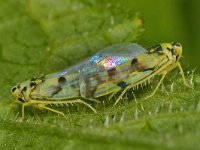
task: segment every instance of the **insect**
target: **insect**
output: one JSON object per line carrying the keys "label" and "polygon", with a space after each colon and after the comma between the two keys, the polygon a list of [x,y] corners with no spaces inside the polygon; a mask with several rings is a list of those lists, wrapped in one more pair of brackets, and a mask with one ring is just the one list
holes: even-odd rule
{"label": "insect", "polygon": [[31,106],[41,109],[45,109],[62,115],[66,120],[67,118],[63,112],[54,109],[47,106],[52,105],[59,105],[80,103],[85,105],[96,113],[96,111],[89,103],[90,100],[95,101],[99,97],[122,91],[120,95],[115,102],[114,105],[118,103],[128,89],[135,87],[146,82],[156,75],[161,75],[161,79],[152,93],[146,99],[154,95],[168,72],[177,67],[179,68],[184,84],[188,86],[181,66],[179,60],[182,55],[182,48],[181,44],[172,42],[174,43],[162,43],[149,48],[147,50],[135,43],[128,43],[116,44],[108,47],[85,60],[60,72],[55,73],[40,77],[28,80],[14,86],[11,91],[17,102],[22,103],[22,118],[24,118],[24,107]]}

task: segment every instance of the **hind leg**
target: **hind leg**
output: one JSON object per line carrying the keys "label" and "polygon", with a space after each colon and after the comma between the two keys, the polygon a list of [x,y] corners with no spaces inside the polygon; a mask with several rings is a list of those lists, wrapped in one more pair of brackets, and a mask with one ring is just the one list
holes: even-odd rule
{"label": "hind leg", "polygon": [[92,106],[80,99],[74,99],[76,100],[72,100],[58,101],[46,101],[48,100],[43,101],[33,100],[29,100],[29,102],[23,103],[22,106],[22,119],[24,119],[24,108],[27,106],[31,106],[35,107],[39,109],[45,109],[53,112],[58,114],[62,116],[66,119],[67,119],[66,115],[62,112],[48,107],[45,105],[52,105],[61,104],[59,105],[66,104],[73,104],[80,103],[85,105],[90,108],[93,112],[97,113],[97,112]]}
{"label": "hind leg", "polygon": [[162,75],[162,76],[159,82],[154,90],[150,95],[145,98],[146,99],[147,99],[155,95],[155,94],[163,81],[167,73],[168,72],[164,72]]}

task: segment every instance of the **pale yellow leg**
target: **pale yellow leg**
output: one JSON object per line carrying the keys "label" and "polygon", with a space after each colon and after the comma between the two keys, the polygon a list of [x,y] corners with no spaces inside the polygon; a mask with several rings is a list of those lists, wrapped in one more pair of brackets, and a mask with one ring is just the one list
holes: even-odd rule
{"label": "pale yellow leg", "polygon": [[24,118],[24,108],[26,103],[23,103],[22,106],[22,121]]}
{"label": "pale yellow leg", "polygon": [[121,100],[123,96],[130,87],[131,89],[131,86],[127,86],[120,95],[115,102],[113,106],[114,106]]}
{"label": "pale yellow leg", "polygon": [[159,82],[154,90],[151,95],[148,96],[144,99],[147,99],[153,96],[153,94],[154,96],[156,92],[164,79],[167,73],[168,72],[164,72],[163,71],[162,76]]}
{"label": "pale yellow leg", "polygon": [[55,110],[56,109],[52,109],[43,105],[44,106],[37,106],[43,109],[45,109],[56,113],[61,115],[62,116],[67,120],[68,120],[66,116],[63,112]]}
{"label": "pale yellow leg", "polygon": [[81,103],[85,105],[91,109],[94,113],[98,113],[97,112],[92,106],[85,102],[79,99],[74,100],[60,101],[43,101],[33,100],[29,100],[29,102],[23,103],[22,106],[22,119],[24,119],[24,110],[25,106],[33,106],[40,109],[44,109],[57,113],[61,115],[66,119],[67,119],[67,118],[64,113],[50,108],[45,106],[45,105],[54,104],[70,104],[77,103]]}
{"label": "pale yellow leg", "polygon": [[31,103],[27,102],[25,103],[23,103],[22,106],[22,119],[24,119],[24,112],[25,106],[31,106]]}
{"label": "pale yellow leg", "polygon": [[77,102],[74,103],[81,103],[87,106],[95,113],[97,113],[97,112],[92,106],[85,102],[79,99],[78,98]]}
{"label": "pale yellow leg", "polygon": [[185,86],[190,87],[188,88],[192,88],[192,86],[187,83],[185,78],[183,70],[180,63],[178,62],[177,64],[179,68],[183,81]]}

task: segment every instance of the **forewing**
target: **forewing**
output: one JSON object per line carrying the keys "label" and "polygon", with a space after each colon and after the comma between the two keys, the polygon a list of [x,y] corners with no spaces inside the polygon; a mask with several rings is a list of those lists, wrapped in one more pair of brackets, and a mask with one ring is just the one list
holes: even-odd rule
{"label": "forewing", "polygon": [[[144,69],[142,65],[138,63],[136,64],[131,64],[133,59],[141,55],[146,54],[147,50],[141,47],[136,44],[117,44],[106,48],[95,55],[91,57],[90,62],[91,62],[91,66],[89,65],[82,69],[80,75],[80,92],[82,97],[87,97],[91,98],[93,97],[97,97],[111,93],[115,91],[119,91],[120,89],[125,87],[127,83],[123,83],[125,82],[125,80],[131,80],[129,76],[132,72],[136,72],[140,71]],[[140,75],[138,74],[138,76],[142,76]]]}
{"label": "forewing", "polygon": [[[32,96],[38,97],[39,95],[49,99],[52,98],[68,98],[75,97],[79,96],[79,89],[82,97],[91,97],[100,95],[98,93],[104,94],[106,91],[110,92],[115,91],[120,89],[122,87],[115,85],[120,81],[127,77],[130,71],[130,63],[133,58],[146,52],[146,50],[136,44],[130,44],[124,43],[126,44],[118,44],[110,46],[106,48],[94,55],[77,64],[62,71],[52,74],[45,76],[45,80],[42,85],[38,85],[34,92],[32,92]],[[58,82],[60,77],[63,77],[67,80],[61,84]]]}

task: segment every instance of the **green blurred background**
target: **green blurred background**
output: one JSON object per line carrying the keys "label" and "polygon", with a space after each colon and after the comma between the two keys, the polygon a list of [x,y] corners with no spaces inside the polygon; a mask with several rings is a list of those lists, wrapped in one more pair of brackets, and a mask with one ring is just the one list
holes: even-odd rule
{"label": "green blurred background", "polygon": [[186,68],[194,69],[195,67],[199,72],[200,62],[199,64],[200,52],[199,48],[200,40],[200,23],[199,19],[200,9],[200,1],[196,0],[107,0],[111,3],[118,3],[125,6],[124,7],[132,10],[135,12],[139,12],[144,20],[145,24],[144,23],[145,30],[139,40],[140,44],[146,47],[162,42],[169,42],[173,41],[182,43],[183,48],[183,54],[184,58],[183,62]]}

